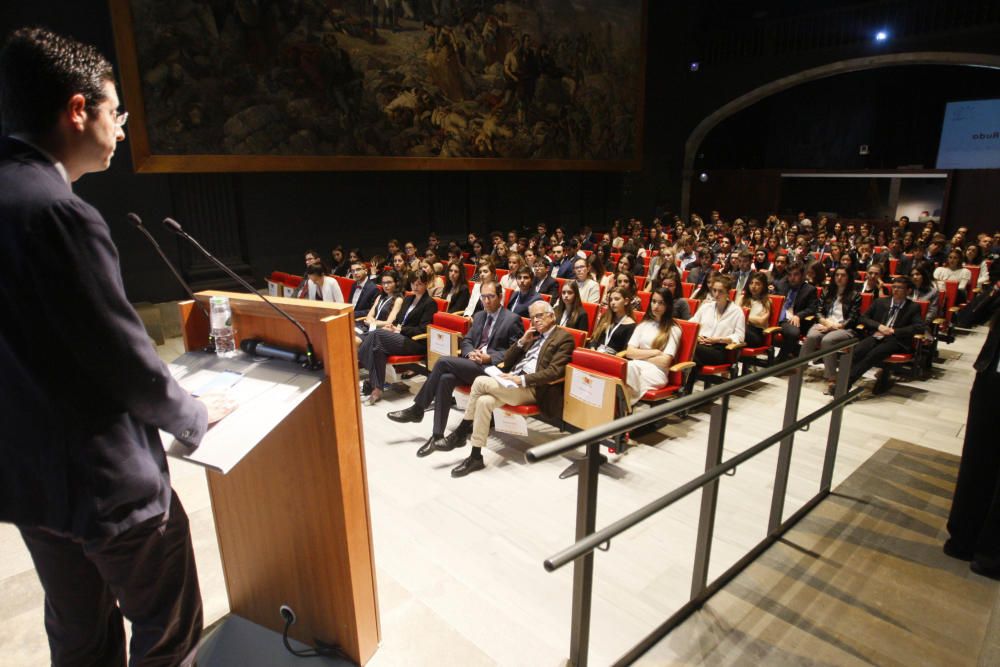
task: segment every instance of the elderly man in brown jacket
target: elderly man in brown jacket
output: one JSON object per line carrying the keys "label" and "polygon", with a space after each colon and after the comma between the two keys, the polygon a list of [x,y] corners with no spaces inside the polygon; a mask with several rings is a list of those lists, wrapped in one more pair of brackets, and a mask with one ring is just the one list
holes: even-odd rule
{"label": "elderly man in brown jacket", "polygon": [[517,343],[507,349],[502,366],[510,371],[494,376],[480,376],[472,385],[470,398],[463,420],[455,430],[434,447],[439,451],[448,451],[463,446],[471,434],[472,453],[450,472],[453,477],[462,477],[485,467],[482,454],[489,433],[493,410],[505,404],[514,405],[537,403],[545,416],[556,417],[561,415],[563,388],[551,384],[563,378],[575,346],[572,336],[557,326],[552,308],[548,302],[537,301],[530,306],[531,325]]}

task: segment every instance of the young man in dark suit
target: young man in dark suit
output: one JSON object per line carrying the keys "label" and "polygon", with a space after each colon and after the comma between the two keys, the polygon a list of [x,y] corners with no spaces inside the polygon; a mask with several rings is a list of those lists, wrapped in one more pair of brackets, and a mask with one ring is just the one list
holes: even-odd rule
{"label": "young man in dark suit", "polygon": [[389,419],[401,423],[422,421],[426,409],[433,403],[435,407],[432,434],[425,444],[417,450],[417,456],[424,457],[435,451],[435,444],[443,442],[454,390],[459,384],[471,385],[477,377],[485,375],[485,366],[498,364],[502,361],[507,350],[519,340],[524,332],[521,318],[500,305],[498,284],[492,281],[482,283],[480,295],[484,308],[474,315],[471,327],[460,343],[460,356],[439,358],[426,382],[416,396],[413,405],[403,410],[388,413]]}
{"label": "young man in dark suit", "polygon": [[373,305],[379,293],[379,289],[373,281],[369,279],[368,268],[364,261],[356,261],[351,264],[351,271],[354,282],[348,299],[355,307],[355,318],[360,319],[365,317]]}
{"label": "young man in dark suit", "polygon": [[519,289],[511,295],[506,307],[519,317],[527,317],[530,305],[535,302],[541,300],[540,295],[534,290],[533,283],[533,275],[531,270],[527,267],[521,267],[516,274],[516,282]]}
{"label": "young man in dark suit", "polygon": [[550,417],[557,417],[562,413],[563,386],[551,384],[564,377],[566,367],[571,358],[575,344],[572,336],[557,326],[551,305],[543,301],[536,301],[530,308],[531,326],[518,341],[507,350],[503,362],[504,373],[495,378],[483,375],[473,382],[469,401],[463,420],[456,429],[441,442],[434,445],[437,451],[448,451],[463,446],[471,436],[472,454],[451,471],[452,477],[462,477],[485,467],[482,454],[489,432],[494,409],[505,404],[514,405],[537,403],[544,414]]}
{"label": "young man in dark suit", "polygon": [[131,664],[192,665],[202,626],[202,607],[187,517],[172,488],[159,430],[167,431],[188,447],[197,447],[210,422],[227,410],[210,408],[181,389],[159,358],[124,291],[116,249],[101,214],[74,194],[70,185],[83,175],[108,169],[128,115],[120,111],[111,64],[93,48],[40,29],[22,29],[14,32],[0,53],[0,187],[0,281],[17,289],[0,289],[0,307],[6,320],[0,335],[0,402],[4,407],[4,428],[0,443],[0,520],[16,524],[29,550],[45,593],[45,622],[53,664],[126,665],[123,616],[132,622]]}
{"label": "young man in dark suit", "polygon": [[[898,276],[892,280],[892,296],[874,300],[861,318],[867,336],[854,349],[849,384],[853,385],[864,373],[892,354],[905,353],[911,351],[913,336],[923,332],[924,326],[919,305],[908,298],[912,288],[910,277]],[[887,385],[879,385],[881,393]]]}
{"label": "young man in dark suit", "polygon": [[807,334],[811,322],[805,318],[818,313],[819,304],[815,287],[804,282],[804,268],[801,262],[796,261],[789,265],[785,284],[787,289],[779,317],[779,323],[781,327],[782,339],[777,361],[783,361],[799,353],[799,337]]}
{"label": "young man in dark suit", "polygon": [[558,299],[559,289],[559,284],[557,280],[550,275],[550,269],[544,259],[539,258],[534,262],[533,271],[535,280],[534,287],[535,291],[539,294],[548,294],[553,301]]}

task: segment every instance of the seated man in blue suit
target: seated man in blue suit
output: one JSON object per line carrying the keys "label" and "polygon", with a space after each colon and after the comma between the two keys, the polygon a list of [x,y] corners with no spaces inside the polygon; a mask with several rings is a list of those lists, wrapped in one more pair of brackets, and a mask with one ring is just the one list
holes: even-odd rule
{"label": "seated man in blue suit", "polygon": [[516,273],[516,281],[519,291],[513,293],[508,302],[507,308],[519,317],[528,317],[529,306],[536,301],[541,300],[541,296],[535,291],[533,283],[533,275],[531,269],[525,266],[521,266]]}
{"label": "seated man in blue suit", "polygon": [[493,281],[487,281],[481,284],[480,297],[484,308],[474,315],[472,325],[460,344],[460,356],[440,358],[435,364],[432,372],[415,398],[413,405],[406,409],[388,413],[390,420],[403,423],[422,421],[425,411],[433,402],[435,406],[434,424],[431,436],[423,446],[418,449],[417,456],[424,457],[435,451],[434,442],[443,441],[454,390],[459,384],[471,385],[476,378],[485,374],[485,368],[503,361],[506,350],[520,339],[524,332],[521,318],[500,305],[499,285]]}
{"label": "seated man in blue suit", "polygon": [[355,281],[349,296],[349,300],[354,306],[356,319],[364,318],[372,307],[380,291],[373,281],[369,279],[368,268],[365,262],[359,260],[351,263],[351,274]]}

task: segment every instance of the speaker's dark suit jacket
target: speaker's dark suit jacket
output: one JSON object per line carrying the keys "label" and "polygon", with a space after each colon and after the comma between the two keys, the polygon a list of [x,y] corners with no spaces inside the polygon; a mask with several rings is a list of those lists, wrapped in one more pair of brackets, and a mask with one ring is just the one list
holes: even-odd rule
{"label": "speaker's dark suit jacket", "polygon": [[[539,354],[536,366],[536,371],[525,376],[525,385],[535,390],[536,400],[542,412],[547,416],[553,418],[560,418],[562,414],[564,387],[562,383],[551,384],[565,376],[566,367],[571,359],[575,344],[573,337],[563,329],[556,327],[544,342]],[[504,369],[510,373],[524,356],[527,351],[517,345],[512,345],[507,351],[504,357]]]}
{"label": "speaker's dark suit jacket", "polygon": [[355,315],[356,319],[364,318],[370,310],[380,292],[373,280],[369,278],[365,282],[363,286],[359,287],[357,282],[352,286],[348,301],[353,303],[354,296],[360,288],[361,293],[355,306]]}
{"label": "speaker's dark suit jacket", "polygon": [[166,459],[157,429],[162,429],[190,444],[198,444],[206,429],[206,408],[181,389],[161,362],[123,288],[116,249],[107,225],[98,211],[77,197],[55,166],[34,148],[14,139],[0,138],[0,306],[4,323],[0,332],[0,400],[4,424],[0,434],[0,521],[45,528],[83,538],[110,537],[167,511],[172,496]]}
{"label": "speaker's dark suit jacket", "polygon": [[[487,351],[494,365],[500,363],[504,358],[506,351],[516,343],[524,333],[523,325],[521,318],[506,308],[499,308],[495,315],[496,319],[491,330],[487,345]],[[470,329],[460,342],[460,350],[461,356],[466,357],[473,350],[479,347],[488,314],[485,310],[481,310],[474,315]]]}

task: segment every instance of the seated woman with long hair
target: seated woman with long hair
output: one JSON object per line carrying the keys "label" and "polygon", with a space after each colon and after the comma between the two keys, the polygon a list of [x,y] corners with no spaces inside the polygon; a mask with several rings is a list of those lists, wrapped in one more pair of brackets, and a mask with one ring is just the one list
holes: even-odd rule
{"label": "seated woman with long hair", "polygon": [[[809,330],[801,349],[800,356],[810,354],[820,349],[827,349],[839,342],[856,337],[855,327],[859,323],[861,314],[861,296],[857,289],[852,272],[843,265],[835,269],[831,286],[825,291],[816,322]],[[832,394],[836,379],[838,356],[834,354],[824,358],[824,378],[828,385],[827,392]]]}
{"label": "seated woman with long hair", "polygon": [[691,317],[690,306],[686,298],[684,298],[682,284],[680,278],[671,274],[666,276],[661,287],[670,293],[673,299],[672,315],[674,319],[687,320]]}
{"label": "seated woman with long hair", "polygon": [[567,280],[561,287],[558,301],[554,308],[554,312],[557,324],[563,327],[585,331],[589,331],[589,319],[587,313],[583,308],[578,287],[575,280]]}
{"label": "seated woman with long hair", "polygon": [[607,288],[601,301],[601,307],[602,311],[608,308],[612,288],[617,288],[626,292],[628,299],[633,310],[640,309],[641,301],[637,294],[637,289],[635,276],[628,272],[620,272],[615,276],[614,283]]}
{"label": "seated woman with long hair", "polygon": [[394,355],[413,355],[422,354],[426,349],[426,344],[422,341],[414,341],[413,337],[425,333],[437,310],[437,305],[427,290],[434,277],[426,271],[419,269],[408,276],[412,294],[406,297],[392,323],[371,331],[365,336],[358,353],[359,365],[370,373],[365,388],[369,394],[366,404],[373,405],[382,398],[382,388],[385,382],[387,357]]}
{"label": "seated woman with long hair", "polygon": [[681,335],[680,327],[674,325],[672,314],[673,298],[667,289],[660,288],[652,293],[649,308],[643,321],[636,326],[628,342],[624,356],[628,360],[626,381],[631,405],[635,405],[647,391],[664,387],[668,380],[668,372],[679,347]]}
{"label": "seated woman with long hair", "polygon": [[912,299],[929,302],[925,323],[929,327],[937,316],[940,304],[940,293],[932,277],[932,264],[926,260],[917,261],[909,273],[913,283]]}
{"label": "seated woman with long hair", "polygon": [[470,294],[467,282],[465,278],[465,270],[461,262],[450,262],[444,277],[444,285],[440,298],[446,299],[447,305],[446,311],[452,313],[465,310],[469,302]]}
{"label": "seated woman with long hair", "polygon": [[356,344],[361,345],[362,337],[372,330],[392,323],[399,311],[403,300],[402,282],[399,275],[394,270],[387,270],[381,274],[380,282],[382,290],[364,319],[356,322],[356,332],[360,335],[356,339]]}
{"label": "seated woman with long hair", "polygon": [[618,286],[608,289],[608,307],[598,319],[587,346],[592,349],[610,354],[616,354],[625,348],[636,325],[632,315],[634,310],[631,303],[631,292]]}
{"label": "seated woman with long hair", "polygon": [[771,313],[771,302],[769,297],[767,275],[762,272],[755,272],[750,275],[742,294],[737,295],[736,304],[740,307],[749,309],[745,338],[748,347],[757,347],[762,345],[764,340],[764,330],[769,325]]}

